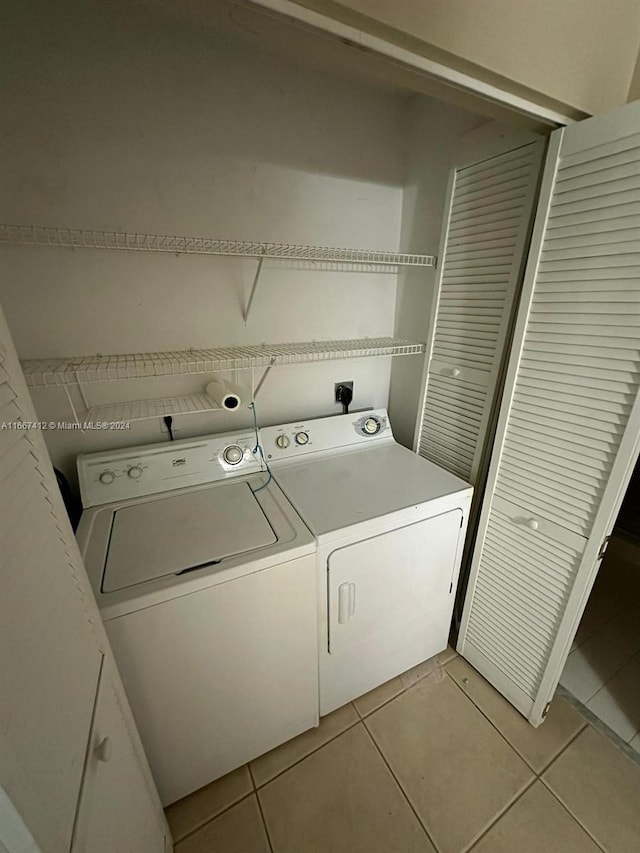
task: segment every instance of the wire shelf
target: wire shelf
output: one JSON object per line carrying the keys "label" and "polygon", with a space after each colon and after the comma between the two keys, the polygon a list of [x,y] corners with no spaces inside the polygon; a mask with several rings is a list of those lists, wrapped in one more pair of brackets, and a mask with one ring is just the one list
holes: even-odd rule
{"label": "wire shelf", "polygon": [[321,341],[207,349],[195,349],[180,351],[115,355],[100,355],[72,358],[26,360],[21,362],[27,384],[31,387],[56,386],[167,376],[206,374],[218,371],[240,370],[263,367],[300,364],[345,359],[421,354],[425,352],[425,344],[389,337],[330,341]]}
{"label": "wire shelf", "polygon": [[164,398],[151,400],[123,402],[90,407],[86,412],[85,420],[91,422],[124,422],[144,420],[158,418],[170,415],[192,414],[205,412],[222,411],[220,407],[215,405],[205,394],[197,394],[188,396]]}
{"label": "wire shelf", "polygon": [[436,256],[358,249],[339,248],[247,241],[221,240],[204,237],[163,235],[24,225],[6,225],[0,225],[0,244],[40,247],[56,247],[82,249],[89,249],[244,257],[291,260],[326,261],[382,265],[434,267],[436,263]]}

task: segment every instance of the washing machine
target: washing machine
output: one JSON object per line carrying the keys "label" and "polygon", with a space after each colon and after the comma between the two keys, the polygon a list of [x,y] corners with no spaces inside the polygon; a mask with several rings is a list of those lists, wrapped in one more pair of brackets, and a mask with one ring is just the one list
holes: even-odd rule
{"label": "washing machine", "polygon": [[77,462],[84,510],[76,535],[163,804],[169,804],[318,723],[317,618],[315,540],[255,454],[256,436],[250,431],[81,455]]}
{"label": "washing machine", "polygon": [[387,413],[382,409],[263,428],[261,434],[264,451],[276,481],[316,538],[319,630],[320,715],[326,714],[443,650],[447,644],[460,564],[473,489],[467,483],[395,442]]}

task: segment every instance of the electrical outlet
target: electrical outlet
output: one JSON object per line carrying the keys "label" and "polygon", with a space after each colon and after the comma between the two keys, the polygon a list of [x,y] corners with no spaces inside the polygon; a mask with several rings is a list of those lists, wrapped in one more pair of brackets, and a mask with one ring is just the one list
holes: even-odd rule
{"label": "electrical outlet", "polygon": [[[163,417],[159,417],[159,426],[160,432],[164,438],[169,438],[169,430],[167,426],[164,421]],[[173,416],[172,429],[174,440],[181,431],[181,428],[177,426],[176,422],[176,418],[177,417]]]}
{"label": "electrical outlet", "polygon": [[340,388],[345,387],[349,388],[353,396],[353,391],[354,381],[345,381],[343,382],[339,382],[334,384],[334,398],[335,402],[341,402],[340,395]]}

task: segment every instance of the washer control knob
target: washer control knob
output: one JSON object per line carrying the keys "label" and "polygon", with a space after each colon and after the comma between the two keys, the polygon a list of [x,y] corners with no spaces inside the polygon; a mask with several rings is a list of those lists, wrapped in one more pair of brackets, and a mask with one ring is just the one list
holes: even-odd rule
{"label": "washer control knob", "polygon": [[378,418],[374,417],[369,417],[364,420],[362,424],[362,429],[364,434],[371,435],[375,435],[380,431],[381,427],[381,422]]}
{"label": "washer control knob", "polygon": [[288,436],[284,434],[281,434],[276,437],[275,442],[276,446],[281,449],[285,449],[290,445],[290,440]]}
{"label": "washer control knob", "polygon": [[225,448],[223,452],[223,458],[229,465],[237,465],[243,460],[243,449],[237,444],[235,445],[230,445]]}
{"label": "washer control knob", "polygon": [[115,474],[111,471],[106,470],[102,472],[99,476],[99,481],[103,484],[107,485],[113,483],[115,479]]}
{"label": "washer control knob", "polygon": [[128,477],[135,480],[139,479],[142,476],[143,470],[139,465],[134,465],[127,470]]}
{"label": "washer control knob", "polygon": [[297,445],[304,445],[308,444],[309,440],[309,435],[306,431],[301,431],[295,434],[295,440]]}

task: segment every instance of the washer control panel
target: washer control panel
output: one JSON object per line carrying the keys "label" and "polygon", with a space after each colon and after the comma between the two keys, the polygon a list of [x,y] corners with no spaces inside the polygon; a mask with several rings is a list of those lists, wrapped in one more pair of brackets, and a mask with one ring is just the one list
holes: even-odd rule
{"label": "washer control panel", "polygon": [[292,459],[311,453],[366,445],[376,440],[394,441],[386,410],[380,409],[361,413],[335,416],[265,428],[261,429],[261,441],[267,460]]}
{"label": "washer control panel", "polygon": [[118,500],[170,491],[171,489],[214,482],[232,476],[248,474],[262,470],[260,460],[254,453],[255,435],[251,430],[246,432],[204,437],[110,451],[79,455],[77,463],[82,502],[85,508]]}

